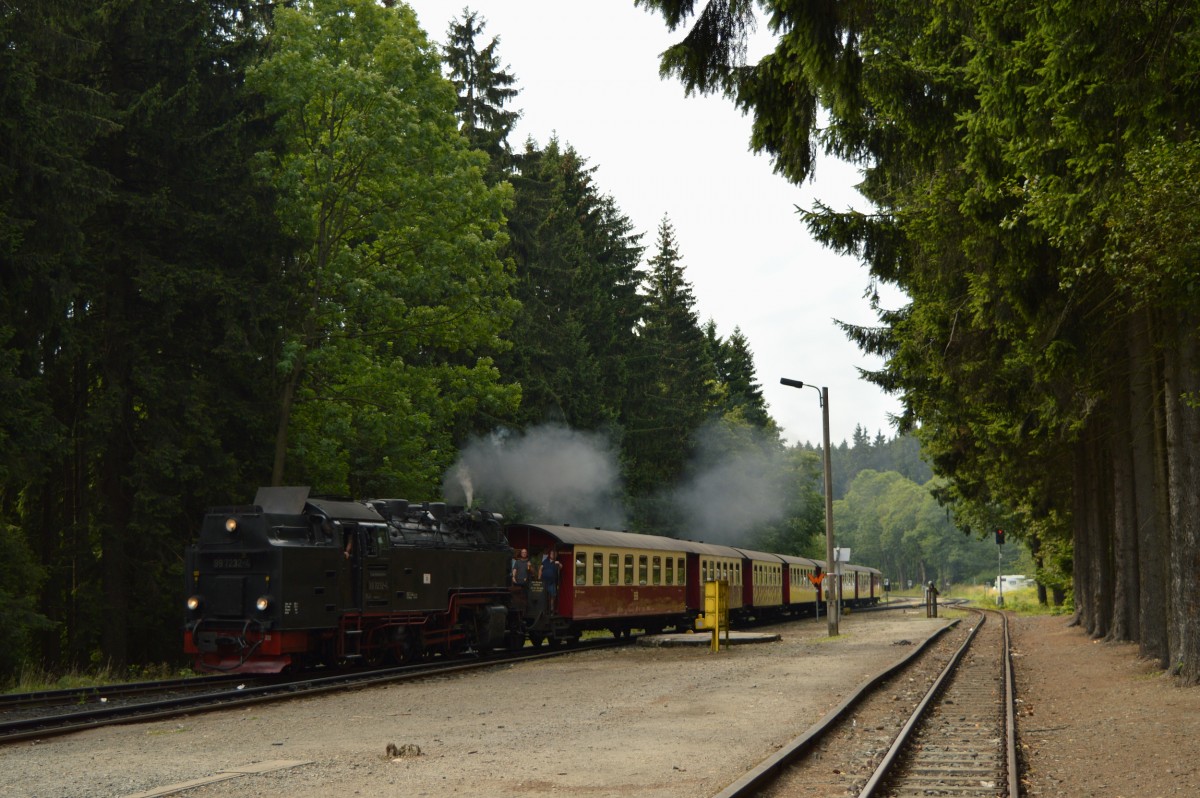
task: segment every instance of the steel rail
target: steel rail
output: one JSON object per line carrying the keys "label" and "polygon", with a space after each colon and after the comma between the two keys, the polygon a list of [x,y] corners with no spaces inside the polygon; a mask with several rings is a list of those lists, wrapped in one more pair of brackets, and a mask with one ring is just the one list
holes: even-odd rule
{"label": "steel rail", "polygon": [[134,723],[335,692],[350,689],[358,689],[413,679],[444,675],[519,662],[534,661],[581,651],[598,650],[627,645],[628,640],[595,641],[541,651],[516,652],[465,662],[421,664],[351,675],[343,674],[195,696],[178,697],[158,701],[92,709],[71,714],[0,722],[0,745],[26,740],[47,738],[105,726]]}
{"label": "steel rail", "polygon": [[741,798],[755,794],[777,778],[782,771],[813,748],[831,728],[847,716],[852,709],[886,680],[905,670],[913,661],[942,636],[958,624],[960,620],[953,620],[931,635],[908,655],[861,685],[810,728],[718,793],[712,798]]}
{"label": "steel rail", "polygon": [[933,702],[950,676],[956,668],[963,654],[968,650],[978,631],[987,619],[981,613],[980,620],[957,651],[953,654],[947,664],[905,724],[876,769],[859,794],[859,798],[871,798],[898,759],[900,751],[918,726],[926,710]]}
{"label": "steel rail", "polygon": [[[941,695],[945,684],[957,669],[964,653],[968,650],[991,611],[980,611],[980,621],[949,662],[910,717],[859,794],[857,798],[873,798],[894,769],[900,757],[900,753],[920,726],[927,711]],[[1006,614],[996,612],[1001,622],[1002,658],[1001,678],[1003,682],[1001,694],[1005,705],[1003,714],[1005,730],[1005,768],[1007,772],[1007,798],[1019,798],[1019,771],[1016,753],[1015,714],[1015,696],[1008,623]]]}
{"label": "steel rail", "polygon": [[176,689],[203,689],[209,686],[232,681],[244,681],[247,677],[229,674],[109,684],[69,688],[11,693],[0,695],[0,711],[15,708],[50,705],[62,705],[81,704],[88,701]]}

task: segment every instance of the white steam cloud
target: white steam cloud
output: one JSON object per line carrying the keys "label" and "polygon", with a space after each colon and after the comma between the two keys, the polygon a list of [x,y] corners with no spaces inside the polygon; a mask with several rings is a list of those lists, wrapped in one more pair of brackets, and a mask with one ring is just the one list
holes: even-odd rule
{"label": "white steam cloud", "polygon": [[619,461],[611,443],[602,435],[571,430],[561,425],[546,425],[520,433],[502,431],[469,443],[442,482],[448,501],[470,505],[478,500],[495,509],[512,503],[539,522],[622,529],[627,527],[626,514],[620,502],[621,491]]}
{"label": "white steam cloud", "polygon": [[785,516],[788,494],[796,488],[787,484],[786,455],[776,443],[765,439],[734,442],[729,439],[728,429],[718,423],[704,428],[699,435],[697,453],[684,483],[668,492],[669,502],[680,518],[681,537],[710,543],[740,546],[750,546],[755,534],[765,525],[782,520]]}
{"label": "white steam cloud", "polygon": [[[618,453],[604,435],[572,430],[562,425],[545,425],[521,433],[504,430],[470,442],[442,481],[446,500],[471,506],[477,502],[490,509],[509,512],[515,509],[533,522],[628,530],[630,521],[623,503]],[[774,438],[718,422],[701,429],[696,440],[695,455],[680,484],[662,489],[658,501],[673,512],[675,532],[680,538],[752,548],[757,535],[767,525],[784,519],[797,486],[785,451]]]}

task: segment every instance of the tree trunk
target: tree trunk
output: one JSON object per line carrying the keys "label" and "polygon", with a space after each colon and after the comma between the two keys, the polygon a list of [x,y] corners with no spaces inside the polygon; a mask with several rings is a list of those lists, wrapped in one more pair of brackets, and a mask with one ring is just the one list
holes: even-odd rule
{"label": "tree trunk", "polygon": [[297,365],[290,373],[284,385],[280,403],[280,413],[275,444],[274,459],[271,482],[271,487],[278,487],[283,485],[284,472],[288,442],[288,429],[297,386],[302,372],[302,367]]}
{"label": "tree trunk", "polygon": [[1151,345],[1151,320],[1149,311],[1140,311],[1131,318],[1129,339],[1130,377],[1130,426],[1135,508],[1138,539],[1139,613],[1139,646],[1141,656],[1156,660],[1161,668],[1168,668],[1167,621],[1167,586],[1169,579],[1170,550],[1166,519],[1166,488],[1161,391],[1161,364]]}
{"label": "tree trunk", "polygon": [[[1132,435],[1130,419],[1131,385],[1129,379],[1116,379],[1111,382],[1111,411],[1107,414],[1111,431],[1106,448],[1109,452],[1112,498],[1113,565],[1114,587],[1112,595],[1112,625],[1107,635],[1110,640],[1135,641],[1140,638],[1140,583],[1137,518],[1131,449]],[[1114,364],[1129,363],[1127,350],[1124,357],[1113,358]]]}
{"label": "tree trunk", "polygon": [[1088,442],[1086,434],[1075,446],[1072,494],[1072,539],[1073,547],[1072,570],[1072,582],[1075,594],[1075,604],[1076,620],[1089,634],[1094,626],[1094,608],[1091,601],[1093,577],[1091,565],[1091,550],[1093,543],[1088,526],[1089,466]]}
{"label": "tree trunk", "polygon": [[1073,501],[1075,508],[1073,525],[1075,542],[1074,579],[1077,607],[1083,627],[1092,637],[1105,637],[1112,626],[1112,599],[1115,583],[1112,559],[1112,528],[1109,522],[1112,507],[1111,476],[1104,460],[1108,450],[1102,441],[1099,419],[1092,418],[1083,434],[1078,450]]}
{"label": "tree trunk", "polygon": [[105,386],[102,390],[119,394],[112,417],[106,420],[111,426],[105,439],[105,451],[100,460],[99,489],[106,515],[101,524],[101,573],[104,601],[101,629],[101,644],[106,659],[114,668],[123,669],[128,661],[128,624],[130,616],[130,576],[128,538],[131,533],[134,497],[127,476],[130,472],[133,459],[131,432],[135,422],[128,380],[131,375],[123,363],[119,369],[110,372],[107,380],[118,383]]}
{"label": "tree trunk", "polygon": [[1111,426],[1105,418],[1102,429],[1094,429],[1091,450],[1093,490],[1089,493],[1093,500],[1089,504],[1089,523],[1094,541],[1091,549],[1094,574],[1092,599],[1095,607],[1093,636],[1107,638],[1112,628],[1114,609],[1113,599],[1116,588],[1113,524],[1113,510],[1114,506],[1111,468],[1112,450]]}
{"label": "tree trunk", "polygon": [[1200,391],[1196,317],[1187,311],[1176,311],[1170,314],[1170,324],[1164,330],[1164,402],[1166,410],[1166,432],[1170,525],[1170,584],[1168,632],[1171,664],[1186,684],[1200,683],[1200,578],[1200,496],[1197,454],[1200,443],[1200,413],[1196,406]]}

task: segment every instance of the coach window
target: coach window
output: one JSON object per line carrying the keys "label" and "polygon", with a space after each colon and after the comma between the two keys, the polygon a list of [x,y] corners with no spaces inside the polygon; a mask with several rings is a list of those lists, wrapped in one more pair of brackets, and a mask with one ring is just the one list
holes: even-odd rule
{"label": "coach window", "polygon": [[648,582],[648,559],[647,555],[639,555],[638,571],[639,585],[646,585]]}
{"label": "coach window", "polygon": [[666,585],[674,585],[674,558],[668,557],[666,560]]}
{"label": "coach window", "polygon": [[652,560],[652,584],[657,585],[663,584],[662,579],[662,558],[659,556],[654,556]]}
{"label": "coach window", "polygon": [[634,563],[632,554],[626,554],[624,558],[624,582],[626,585],[630,585],[634,584]]}
{"label": "coach window", "polygon": [[598,552],[593,552],[592,580],[592,586],[604,585],[604,557],[602,553]]}
{"label": "coach window", "polygon": [[586,581],[587,551],[576,551],[575,564],[575,585],[585,585]]}
{"label": "coach window", "polygon": [[607,584],[615,586],[620,584],[620,556],[616,553],[610,553],[609,558],[609,578]]}
{"label": "coach window", "polygon": [[684,562],[684,558],[677,558],[677,584],[682,585],[686,584],[686,575]]}

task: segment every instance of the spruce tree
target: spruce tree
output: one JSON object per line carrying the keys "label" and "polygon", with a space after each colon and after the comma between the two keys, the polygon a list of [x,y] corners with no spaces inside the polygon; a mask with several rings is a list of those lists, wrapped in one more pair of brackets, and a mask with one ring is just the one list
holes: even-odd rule
{"label": "spruce tree", "polygon": [[463,133],[474,148],[482,150],[492,158],[492,172],[506,176],[512,164],[512,151],[508,138],[520,116],[519,112],[506,108],[519,92],[514,86],[517,80],[500,61],[498,53],[500,39],[496,35],[481,50],[476,40],[483,38],[486,21],[476,12],[464,9],[462,18],[453,20],[447,32],[447,43],[443,49],[445,62],[458,95],[457,113]]}
{"label": "spruce tree", "polygon": [[510,248],[518,279],[515,294],[522,304],[521,322],[512,328],[513,349],[500,360],[503,371],[522,385],[522,406],[517,420],[523,427],[549,421],[589,430],[617,430],[624,416],[630,365],[637,346],[635,329],[641,317],[639,237],[613,200],[597,191],[593,178],[595,169],[572,148],[552,139],[543,150],[529,141],[513,179],[516,190],[515,204],[509,220]]}
{"label": "spruce tree", "polygon": [[[1200,506],[1194,450],[1200,437],[1197,368],[1196,261],[1157,194],[1162,179],[1143,180],[1157,168],[1192,184],[1187,147],[1197,140],[1196,23],[1192,8],[1169,4],[1105,6],[1084,2],[926,6],[884,2],[867,14],[854,5],[763,3],[780,38],[776,51],[752,66],[740,63],[753,4],[709,0],[684,40],[665,53],[661,67],[698,91],[723,91],[754,117],[751,145],[774,156],[776,169],[798,183],[810,175],[818,147],[864,165],[861,190],[879,213],[837,213],[819,206],[807,216],[811,230],[830,247],[864,258],[875,279],[897,283],[913,301],[905,308],[880,311],[881,328],[847,330],[864,349],[887,358],[871,379],[903,400],[902,429],[919,435],[937,471],[950,479],[935,489],[977,535],[1012,517],[1033,551],[1065,553],[1071,540],[1078,618],[1090,635],[1139,640],[1143,654],[1175,667],[1187,683],[1200,682],[1200,632],[1196,612],[1200,582],[1187,567],[1200,550]],[[644,0],[676,28],[697,8],[678,0]]]}
{"label": "spruce tree", "polygon": [[715,372],[697,316],[692,288],[684,274],[684,266],[673,226],[665,216],[659,224],[654,254],[648,260],[645,321],[641,329],[645,359],[635,384],[637,401],[628,418],[629,450],[635,464],[631,481],[635,492],[643,494],[673,482],[682,472],[693,446],[693,436],[713,410],[712,394]]}

